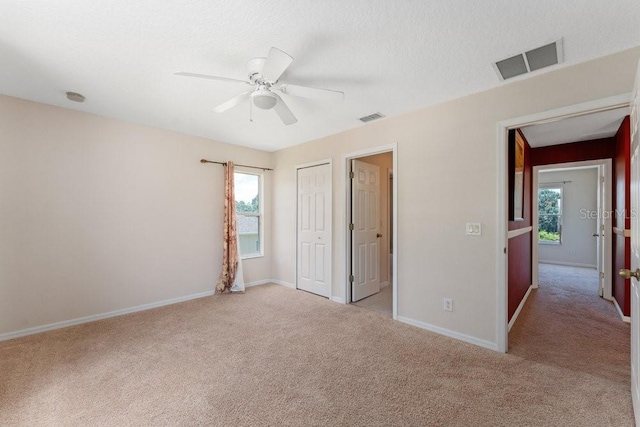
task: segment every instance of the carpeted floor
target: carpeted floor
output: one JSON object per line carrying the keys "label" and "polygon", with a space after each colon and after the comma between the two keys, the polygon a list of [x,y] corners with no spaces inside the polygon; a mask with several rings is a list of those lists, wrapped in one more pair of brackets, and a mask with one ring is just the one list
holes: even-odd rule
{"label": "carpeted floor", "polygon": [[392,285],[388,285],[380,289],[380,292],[352,304],[366,309],[376,311],[388,317],[392,317],[393,308],[392,307]]}
{"label": "carpeted floor", "polygon": [[514,344],[514,354],[504,355],[406,325],[369,310],[337,304],[316,296],[275,285],[264,285],[248,289],[246,295],[225,295],[197,300],[0,343],[0,425],[127,426],[161,425],[252,426],[304,426],[327,425],[362,426],[421,426],[440,425],[463,426],[632,426],[629,384],[616,375],[573,368],[556,361],[537,360]]}
{"label": "carpeted floor", "polygon": [[524,308],[509,334],[509,353],[512,355],[566,369],[587,374],[613,382],[623,388],[630,389],[630,325],[622,321],[612,302],[606,301],[598,296],[598,279],[596,270],[592,269],[545,264],[540,264],[539,275],[539,289],[533,290]]}

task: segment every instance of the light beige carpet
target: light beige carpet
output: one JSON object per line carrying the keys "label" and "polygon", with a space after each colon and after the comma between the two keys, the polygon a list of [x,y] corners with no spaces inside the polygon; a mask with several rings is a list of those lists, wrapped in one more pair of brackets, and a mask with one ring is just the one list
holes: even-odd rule
{"label": "light beige carpet", "polygon": [[388,285],[380,289],[380,292],[352,304],[366,309],[376,311],[388,317],[392,317],[393,310],[392,305],[392,285]]}
{"label": "light beige carpet", "polygon": [[463,426],[521,426],[525,425],[570,426],[623,426],[632,424],[628,384],[581,370],[515,355],[503,355],[396,322],[373,311],[337,304],[310,294],[275,285],[266,285],[248,289],[247,294],[212,297],[0,343],[0,425],[121,426],[167,425],[240,426],[301,426],[324,425],[363,426],[421,426],[440,425]]}

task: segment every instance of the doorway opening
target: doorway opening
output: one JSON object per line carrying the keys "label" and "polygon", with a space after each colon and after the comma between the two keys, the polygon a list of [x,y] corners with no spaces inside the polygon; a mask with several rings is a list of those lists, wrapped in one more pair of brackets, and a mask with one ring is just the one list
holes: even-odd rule
{"label": "doorway opening", "polygon": [[397,245],[397,179],[393,172],[397,170],[396,144],[348,154],[344,156],[345,178],[344,185],[346,197],[344,217],[346,226],[345,251],[346,278],[343,292],[345,304],[352,303],[363,308],[374,310],[396,319],[398,302]]}
{"label": "doorway opening", "polygon": [[[538,288],[541,267],[549,272],[552,268],[545,265],[555,265],[587,269],[580,273],[594,285],[594,297],[599,296],[609,301],[613,301],[612,282],[612,216],[613,206],[612,197],[613,187],[611,159],[597,160],[533,167],[533,193],[532,214],[533,219],[532,260],[532,286]],[[563,274],[567,269],[556,269],[556,273]]]}
{"label": "doorway opening", "polygon": [[[496,344],[497,350],[506,353],[508,348],[509,312],[509,274],[508,263],[510,251],[510,238],[515,238],[529,233],[534,234],[532,226],[509,230],[508,224],[509,212],[509,199],[508,152],[509,132],[529,125],[556,123],[562,120],[584,116],[589,114],[627,108],[629,104],[630,94],[621,95],[597,100],[503,121],[497,124],[498,162],[498,182],[497,226],[498,234],[496,242],[498,255],[497,262]],[[533,260],[531,255],[528,260],[530,269]],[[531,285],[536,285],[536,278],[531,277],[532,281]],[[532,269],[531,273],[537,273],[537,269]]]}

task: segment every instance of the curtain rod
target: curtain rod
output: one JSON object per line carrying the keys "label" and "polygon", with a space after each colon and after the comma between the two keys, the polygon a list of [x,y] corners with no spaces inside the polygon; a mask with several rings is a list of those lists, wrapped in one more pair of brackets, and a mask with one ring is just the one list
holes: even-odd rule
{"label": "curtain rod", "polygon": [[[235,166],[243,167],[247,168],[260,169],[264,171],[271,171],[274,169],[269,168],[252,166],[237,164]],[[200,162],[204,164],[205,163],[212,163],[216,164],[225,165],[226,167],[226,162],[220,162],[207,160],[205,159],[201,159]]]}

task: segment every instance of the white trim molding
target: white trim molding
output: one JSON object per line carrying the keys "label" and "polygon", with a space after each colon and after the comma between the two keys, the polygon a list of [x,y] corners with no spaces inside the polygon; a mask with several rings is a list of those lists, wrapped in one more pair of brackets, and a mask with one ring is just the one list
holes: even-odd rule
{"label": "white trim molding", "polygon": [[566,266],[577,267],[586,268],[597,269],[597,265],[580,263],[576,263],[560,261],[550,260],[545,260],[539,259],[538,262],[540,264],[546,264],[557,265]]}
{"label": "white trim molding", "polygon": [[105,319],[147,310],[183,302],[190,300],[206,297],[214,295],[214,290],[200,293],[151,303],[123,309],[116,310],[104,313],[77,318],[53,323],[30,328],[8,333],[0,334],[0,342],[3,341],[26,336],[54,330]]}
{"label": "white trim molding", "polygon": [[331,299],[331,301],[341,304],[346,304],[344,298],[337,296],[332,296]]}
{"label": "white trim molding", "polygon": [[496,343],[488,341],[457,332],[444,328],[402,316],[398,316],[397,320],[401,322],[445,336],[452,338],[475,345],[492,350],[498,351]]}
{"label": "white trim molding", "polygon": [[631,323],[631,319],[630,316],[626,316],[624,315],[622,310],[618,304],[617,300],[614,297],[613,302],[613,303],[615,307],[623,322],[627,323]]}
{"label": "white trim molding", "polygon": [[526,234],[532,231],[533,227],[531,226],[527,226],[529,227],[525,227],[518,229],[513,230],[509,230],[507,234],[507,238],[510,239]]}
{"label": "white trim molding", "polygon": [[296,289],[296,285],[293,283],[291,283],[279,280],[273,279],[272,279],[265,283],[272,283],[287,287],[292,289]]}
{"label": "white trim molding", "polygon": [[508,331],[510,331],[512,327],[515,323],[528,298],[530,296],[532,289],[538,288],[536,286],[532,285],[531,284],[521,301],[508,324]]}

